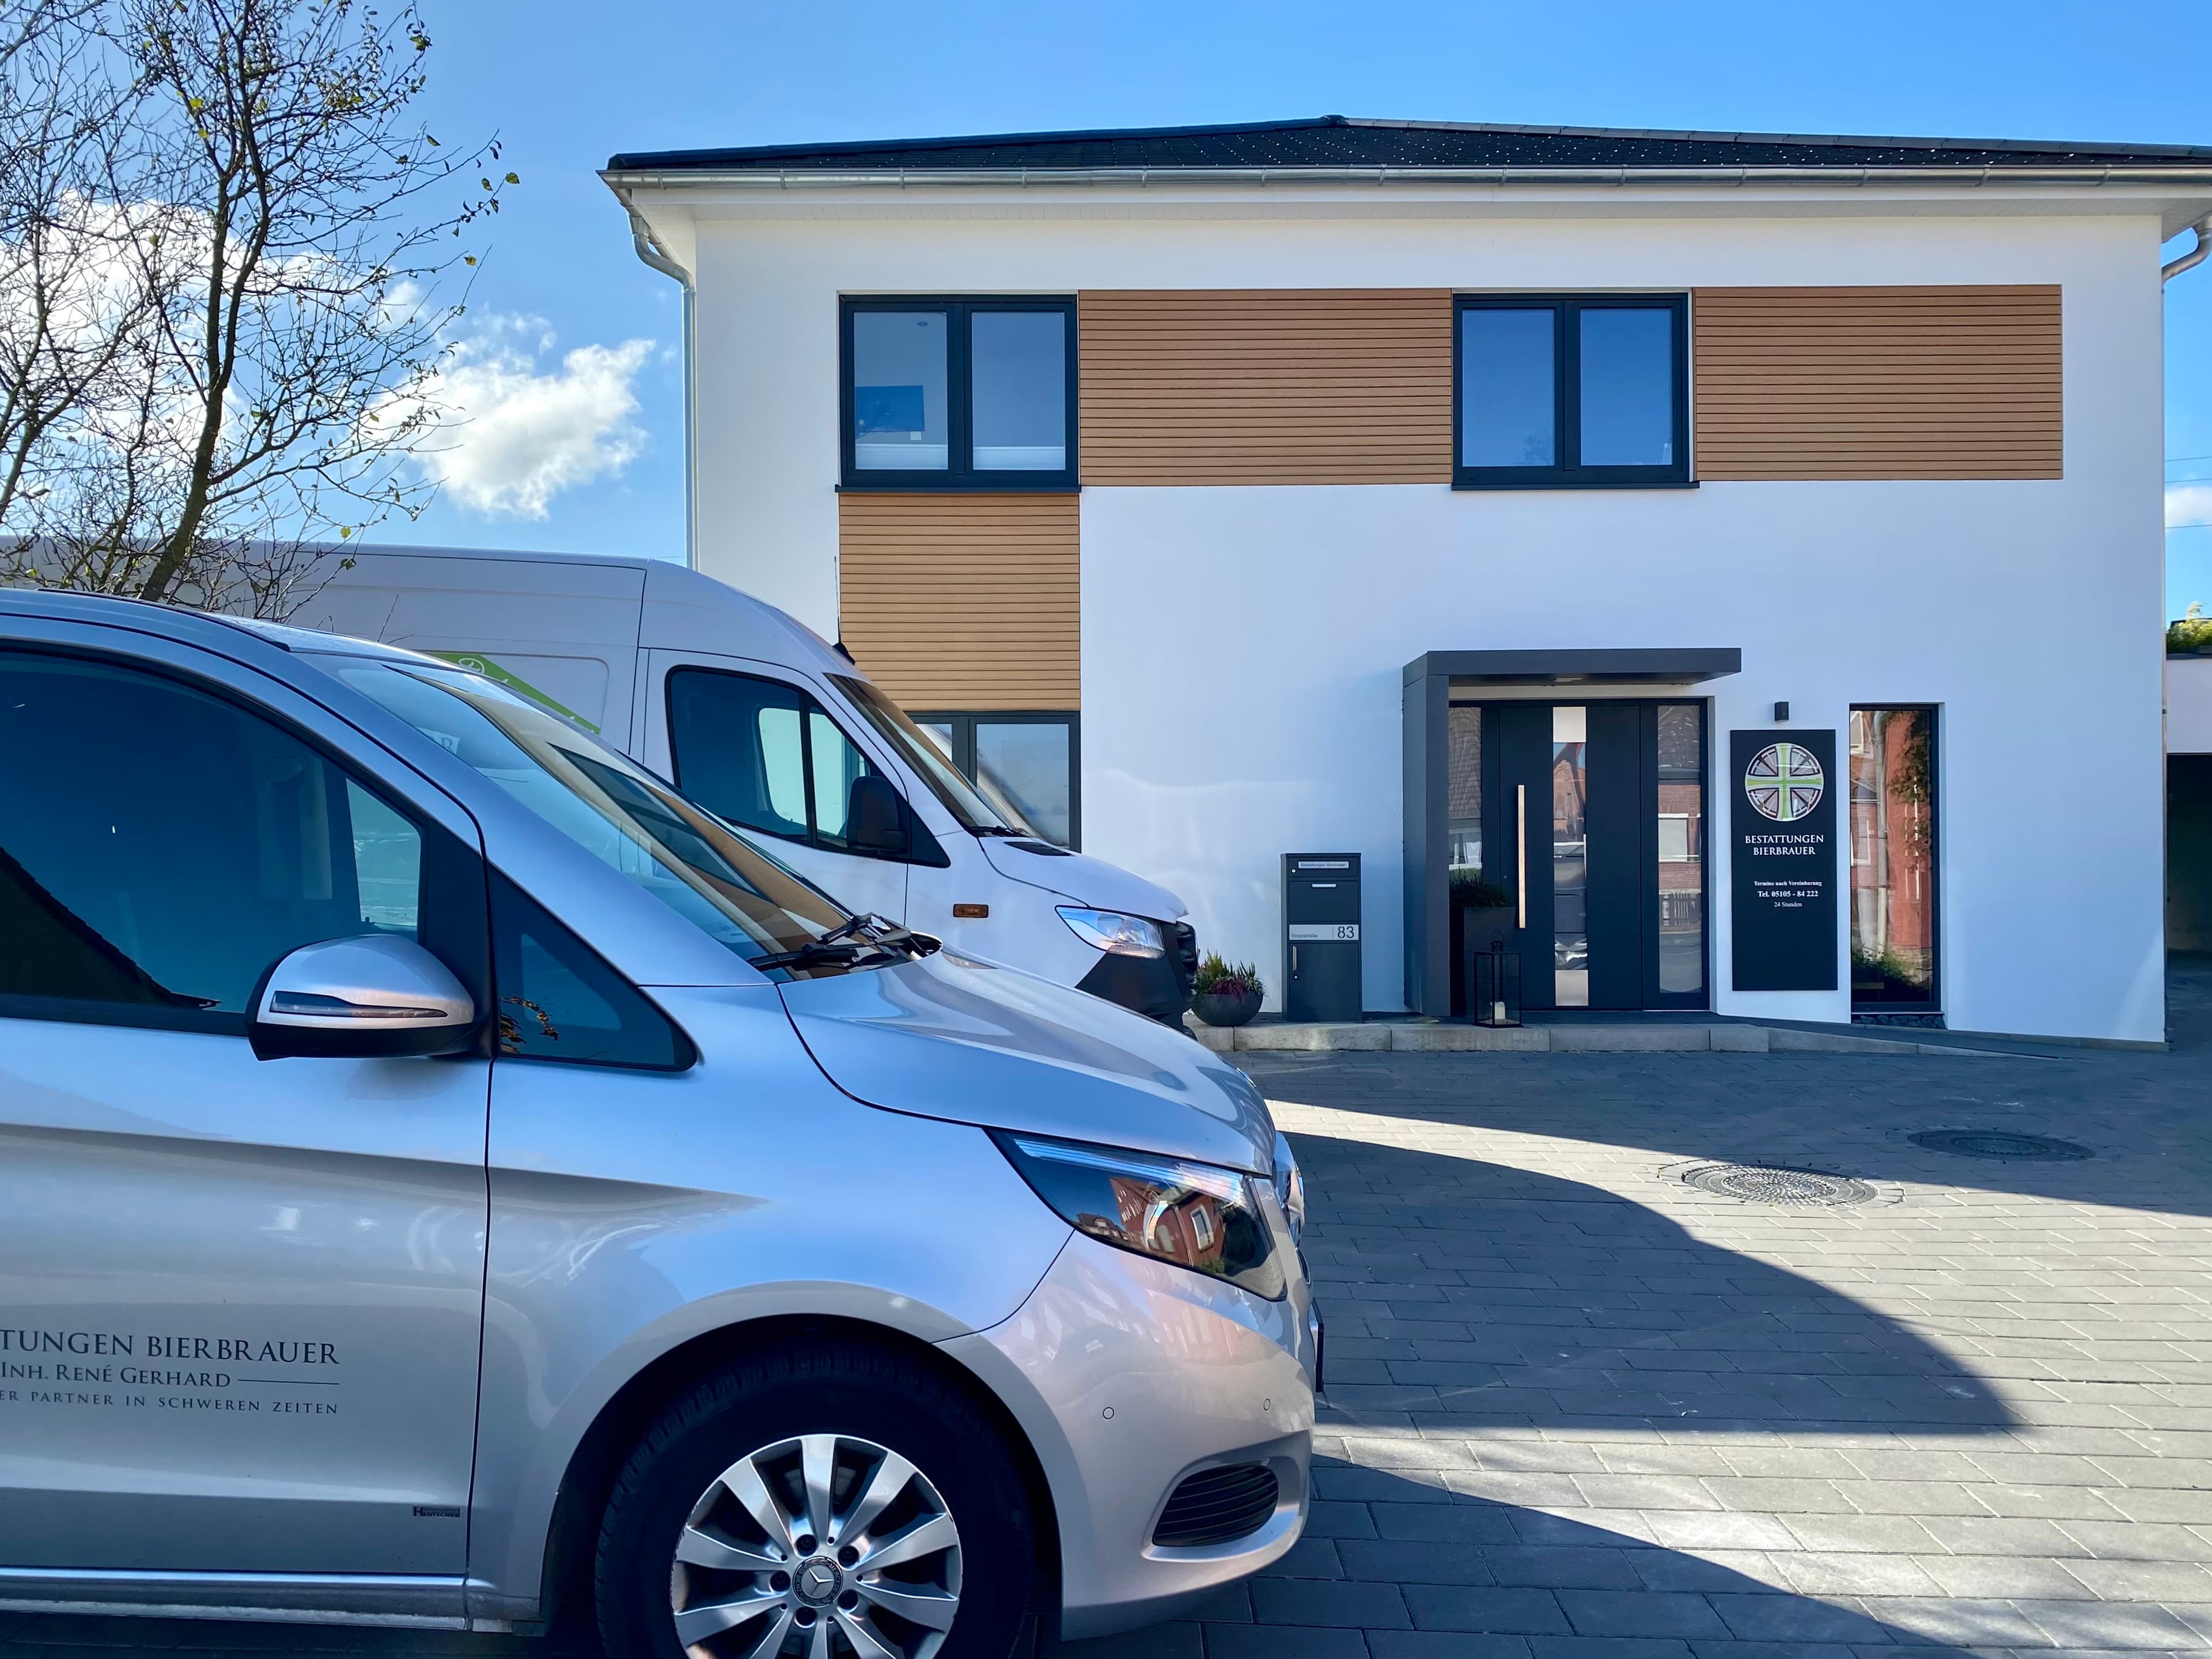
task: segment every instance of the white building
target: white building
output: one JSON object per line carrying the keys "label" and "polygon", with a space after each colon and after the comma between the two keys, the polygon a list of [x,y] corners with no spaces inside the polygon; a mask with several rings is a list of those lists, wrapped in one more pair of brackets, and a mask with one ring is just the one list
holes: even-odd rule
{"label": "white building", "polygon": [[616,156],[605,177],[633,213],[641,254],[691,288],[693,560],[844,642],[865,667],[1058,833],[1181,891],[1206,945],[1280,975],[1282,853],[1361,854],[1366,1008],[1452,1011],[1459,900],[1477,945],[1512,949],[1530,1008],[1693,1008],[1790,1020],[1942,1019],[1954,1029],[2142,1042],[2162,1039],[2160,243],[2212,210],[2212,150],[1506,129],[1328,119],[1263,125]]}

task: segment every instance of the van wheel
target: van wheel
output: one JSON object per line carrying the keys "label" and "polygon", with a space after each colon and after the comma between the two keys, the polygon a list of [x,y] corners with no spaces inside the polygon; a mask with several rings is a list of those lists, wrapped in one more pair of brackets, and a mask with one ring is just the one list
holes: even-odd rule
{"label": "van wheel", "polygon": [[1001,1659],[1034,1645],[1036,1569],[1029,1500],[1012,1455],[974,1403],[933,1370],[905,1356],[849,1340],[831,1339],[750,1355],[702,1382],[662,1415],[634,1449],[609,1498],[597,1550],[595,1586],[602,1638],[617,1659]]}

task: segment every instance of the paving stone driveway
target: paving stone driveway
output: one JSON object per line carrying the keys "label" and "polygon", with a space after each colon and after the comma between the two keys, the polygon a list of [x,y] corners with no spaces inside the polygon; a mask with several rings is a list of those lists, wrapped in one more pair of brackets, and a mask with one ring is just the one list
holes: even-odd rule
{"label": "paving stone driveway", "polygon": [[[1316,1442],[1317,1499],[1307,1538],[1277,1571],[1216,1600],[1199,1620],[1063,1650],[1072,1659],[1760,1659],[2072,1650],[2200,1650],[2212,1644],[2212,1148],[2203,1121],[2212,1100],[2212,965],[2177,969],[2175,1053],[1888,1058],[1836,1055],[1241,1055],[1298,1142],[1314,1197],[1310,1253],[1329,1320],[1329,1401]],[[83,1648],[495,1654],[523,1647],[511,1640],[27,1616],[0,1629],[0,1658]],[[1703,1194],[1668,1172],[1710,1160],[1814,1166],[1866,1182],[1871,1200],[1846,1208],[1779,1209]],[[1903,1137],[1941,1127],[2059,1134],[2094,1150],[2087,1163],[1984,1162],[1920,1150]]]}
{"label": "paving stone driveway", "polygon": [[[1297,1142],[1315,1200],[1310,1254],[1329,1318],[1329,1407],[1316,1441],[1318,1500],[1307,1538],[1284,1566],[1170,1632],[1071,1647],[1072,1656],[1337,1656],[1414,1659],[1766,1659],[1766,1655],[2204,1649],[2212,1644],[2212,1159],[2206,975],[2200,964],[2176,974],[2177,1052],[1896,1059],[1824,1055],[1242,1055]],[[1783,1209],[1705,1195],[1674,1177],[1685,1163],[1726,1160],[1803,1166],[1856,1176],[1873,1197],[1850,1208]],[[2087,1163],[1985,1162],[1920,1150],[1904,1136],[1943,1127],[2061,1135],[2094,1149]]]}

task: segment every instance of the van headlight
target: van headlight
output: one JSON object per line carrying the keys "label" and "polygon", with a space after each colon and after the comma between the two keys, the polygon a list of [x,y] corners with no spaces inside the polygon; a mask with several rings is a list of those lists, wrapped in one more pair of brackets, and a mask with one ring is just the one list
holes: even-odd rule
{"label": "van headlight", "polygon": [[1225,1280],[1269,1300],[1281,1300],[1288,1289],[1274,1227],[1262,1207],[1267,1185],[1240,1172],[1207,1164],[1091,1145],[995,1132],[993,1138],[1039,1198],[1079,1231],[1109,1244]]}
{"label": "van headlight", "polygon": [[1306,1195],[1302,1173],[1287,1138],[1279,1131],[1275,1136],[1273,1158],[1275,1188],[1279,1203],[1290,1228],[1294,1244],[1302,1244],[1306,1216]]}
{"label": "van headlight", "polygon": [[1159,923],[1149,919],[1118,912],[1060,905],[1056,911],[1066,925],[1087,944],[1102,951],[1148,957],[1165,955],[1165,935]]}

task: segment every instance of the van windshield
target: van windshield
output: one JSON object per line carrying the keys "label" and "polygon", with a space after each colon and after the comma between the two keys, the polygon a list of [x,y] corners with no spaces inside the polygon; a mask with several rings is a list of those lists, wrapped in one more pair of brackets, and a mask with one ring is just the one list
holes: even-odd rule
{"label": "van windshield", "polygon": [[871,683],[850,677],[834,675],[830,677],[930,787],[962,826],[975,834],[1030,836],[1038,834],[1008,802],[985,796],[959,772],[946,755],[909,717]]}
{"label": "van windshield", "polygon": [[404,720],[511,794],[581,846],[764,972],[820,970],[763,960],[805,949],[850,922],[850,917],[827,896],[659,780],[567,722],[478,676],[457,670],[345,659],[330,672]]}

